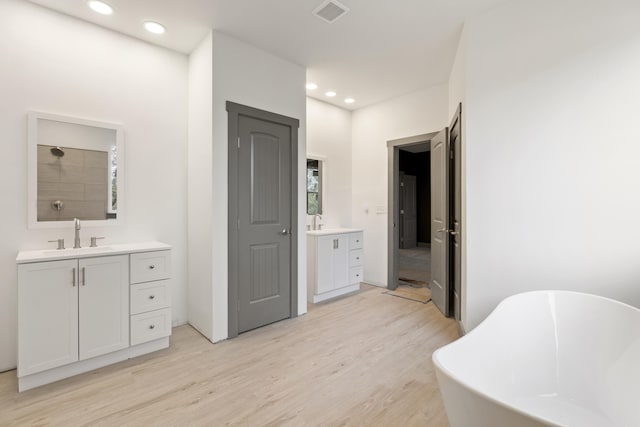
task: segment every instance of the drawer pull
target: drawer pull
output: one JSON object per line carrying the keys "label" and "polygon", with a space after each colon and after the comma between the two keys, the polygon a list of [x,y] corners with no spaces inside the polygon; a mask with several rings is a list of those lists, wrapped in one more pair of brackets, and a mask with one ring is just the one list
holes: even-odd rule
{"label": "drawer pull", "polygon": [[149,327],[149,329],[153,330],[154,328],[155,330],[155,325],[151,324]]}
{"label": "drawer pull", "polygon": [[155,269],[155,265],[149,265],[149,267],[148,268],[152,270]]}
{"label": "drawer pull", "polygon": [[359,277],[361,275],[357,274],[356,273],[356,277]]}
{"label": "drawer pull", "polygon": [[149,295],[149,299],[152,300],[155,298],[155,295]]}

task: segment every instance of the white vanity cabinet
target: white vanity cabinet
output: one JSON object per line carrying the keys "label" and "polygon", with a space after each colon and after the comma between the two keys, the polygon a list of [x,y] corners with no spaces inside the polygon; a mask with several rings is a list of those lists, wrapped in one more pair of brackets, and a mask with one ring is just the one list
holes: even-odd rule
{"label": "white vanity cabinet", "polygon": [[362,230],[344,229],[330,229],[307,232],[307,275],[308,297],[309,302],[315,303],[344,294],[358,290],[362,279],[363,264],[364,258],[362,249],[363,235]]}
{"label": "white vanity cabinet", "polygon": [[129,308],[128,283],[128,255],[23,264],[18,266],[18,279],[20,284],[18,292],[20,329],[18,375],[23,376],[80,360],[88,359],[128,347]]}
{"label": "white vanity cabinet", "polygon": [[[71,249],[60,251],[32,251],[18,253],[18,378],[20,391],[28,389],[142,354],[168,347],[171,330],[171,315],[169,299],[170,257],[170,246],[156,242],[146,244],[114,246],[102,249],[96,248]],[[133,284],[135,277],[148,281]]]}

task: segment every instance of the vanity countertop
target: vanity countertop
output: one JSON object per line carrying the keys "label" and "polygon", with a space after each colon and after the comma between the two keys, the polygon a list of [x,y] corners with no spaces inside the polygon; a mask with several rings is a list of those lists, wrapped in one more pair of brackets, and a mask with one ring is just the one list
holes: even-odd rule
{"label": "vanity countertop", "polygon": [[77,249],[70,248],[59,250],[53,248],[40,250],[20,251],[16,258],[16,263],[21,264],[37,262],[60,260],[75,258],[85,258],[99,256],[103,256],[125,254],[163,250],[167,250],[171,249],[171,245],[155,241],[150,242],[107,245],[95,247],[84,247]]}
{"label": "vanity countertop", "polygon": [[309,235],[313,235],[318,236],[327,235],[340,234],[358,232],[362,232],[362,229],[348,228],[328,228],[320,230],[308,230],[307,233]]}

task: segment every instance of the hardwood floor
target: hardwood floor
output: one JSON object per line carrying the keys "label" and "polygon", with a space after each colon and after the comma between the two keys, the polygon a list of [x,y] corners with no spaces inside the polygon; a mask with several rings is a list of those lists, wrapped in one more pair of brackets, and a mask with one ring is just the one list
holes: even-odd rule
{"label": "hardwood floor", "polygon": [[273,324],[241,335],[237,338],[214,345],[210,343],[189,326],[175,327],[170,348],[19,394],[14,370],[0,374],[0,425],[56,425],[65,426],[94,425],[119,426],[165,425],[186,426],[196,425],[297,426],[317,425],[448,426],[436,380],[430,354],[436,349],[458,337],[455,322],[442,316],[432,303],[425,304],[381,294],[385,289],[364,285],[360,293],[311,307],[307,315]]}

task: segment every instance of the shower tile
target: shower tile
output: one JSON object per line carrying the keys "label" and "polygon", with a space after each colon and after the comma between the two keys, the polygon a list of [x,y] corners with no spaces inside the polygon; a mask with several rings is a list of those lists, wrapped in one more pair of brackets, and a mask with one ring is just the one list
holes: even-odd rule
{"label": "shower tile", "polygon": [[87,168],[104,168],[104,169],[108,168],[108,153],[101,151],[96,151],[84,150],[84,166]]}
{"label": "shower tile", "polygon": [[60,200],[64,201],[73,200],[83,200],[84,196],[84,187],[82,184],[62,183],[39,182],[37,191],[38,195],[38,200]]}
{"label": "shower tile", "polygon": [[107,201],[108,199],[107,194],[108,196],[108,186],[105,184],[86,184],[84,187],[84,200],[89,201]]}
{"label": "shower tile", "polygon": [[59,182],[61,174],[60,171],[60,166],[56,164],[42,164],[38,165],[37,172],[37,178],[39,182]]}

